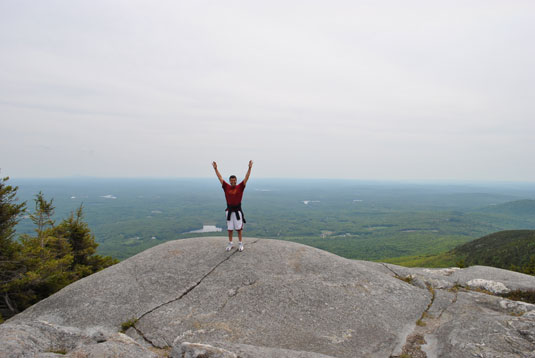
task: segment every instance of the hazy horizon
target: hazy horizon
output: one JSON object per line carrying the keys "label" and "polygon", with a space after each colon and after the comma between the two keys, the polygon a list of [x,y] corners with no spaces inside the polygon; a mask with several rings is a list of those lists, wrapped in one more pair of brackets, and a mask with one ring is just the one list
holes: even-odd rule
{"label": "hazy horizon", "polygon": [[49,0],[45,1],[0,1],[0,176],[20,177],[193,178],[214,176],[211,161],[217,161],[224,177],[245,175],[249,159],[255,161],[251,178],[307,178],[402,181],[535,182],[534,150],[535,136],[535,51],[531,37],[535,30],[535,2],[486,0],[466,2],[392,1],[273,1],[268,3],[245,1],[148,2],[135,0],[126,2]]}
{"label": "hazy horizon", "polygon": [[[257,181],[263,182],[272,180],[273,181],[341,181],[357,183],[395,184],[436,185],[494,185],[498,186],[503,185],[535,185],[535,181],[494,180],[481,180],[451,179],[447,180],[435,179],[422,180],[416,179],[369,179],[349,178],[321,177],[255,177],[251,176],[249,180],[249,186]],[[219,186],[217,177],[215,176],[195,177],[161,177],[135,176],[127,177],[83,176],[41,177],[37,176],[33,177],[17,177],[9,176],[11,184],[19,180],[23,181],[28,180],[59,181],[66,180],[80,181],[89,180],[104,180],[116,181],[123,180],[127,181],[146,180],[164,181],[169,180],[193,180],[212,181]],[[243,180],[244,176],[237,175],[238,181]],[[228,181],[228,175],[223,175],[223,179]],[[0,177],[6,177],[6,175],[1,175],[0,171]]]}

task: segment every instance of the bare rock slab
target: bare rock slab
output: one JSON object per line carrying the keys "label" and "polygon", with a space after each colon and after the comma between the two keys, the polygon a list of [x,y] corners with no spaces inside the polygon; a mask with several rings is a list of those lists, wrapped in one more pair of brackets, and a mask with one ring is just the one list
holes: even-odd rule
{"label": "bare rock slab", "polygon": [[275,347],[291,350],[312,352],[340,357],[354,357],[356,351],[362,356],[388,356],[396,345],[404,339],[403,332],[406,326],[415,322],[431,298],[429,292],[407,284],[362,262],[349,260],[312,248],[282,241],[259,240],[248,244],[244,253],[229,254],[229,259],[223,262],[197,286],[187,294],[144,315],[136,325],[140,331],[145,332],[145,337],[156,346],[167,346],[176,340],[191,342],[208,342],[221,341],[263,347]]}
{"label": "bare rock slab", "polygon": [[[109,268],[76,282],[0,325],[0,356],[4,357],[145,357],[149,358],[162,357],[169,353],[175,356],[263,358],[271,357],[318,358],[390,357],[408,352],[429,357],[534,357],[535,306],[481,293],[456,289],[470,284],[483,284],[508,290],[535,288],[535,277],[481,266],[465,269],[437,269],[405,268],[393,265],[345,259],[311,247],[285,241],[245,238],[245,252],[225,252],[226,240],[220,236],[172,241],[152,248]],[[118,332],[127,321],[129,328],[125,335]]]}

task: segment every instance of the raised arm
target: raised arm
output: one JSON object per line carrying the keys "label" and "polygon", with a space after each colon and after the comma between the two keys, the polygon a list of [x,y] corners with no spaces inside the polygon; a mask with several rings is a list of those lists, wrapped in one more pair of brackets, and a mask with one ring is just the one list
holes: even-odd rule
{"label": "raised arm", "polygon": [[249,178],[253,164],[253,161],[251,160],[249,161],[248,170],[244,179],[244,184],[247,184],[247,182]]}
{"label": "raised arm", "polygon": [[224,182],[224,181],[222,177],[217,168],[217,163],[214,161],[212,164],[216,174],[221,184],[222,186]]}

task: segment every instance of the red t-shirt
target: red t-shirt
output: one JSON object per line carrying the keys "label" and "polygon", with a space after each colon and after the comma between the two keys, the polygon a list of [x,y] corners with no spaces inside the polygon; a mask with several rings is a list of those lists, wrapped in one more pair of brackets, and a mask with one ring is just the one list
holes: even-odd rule
{"label": "red t-shirt", "polygon": [[224,181],[222,187],[225,193],[226,200],[228,205],[231,206],[236,206],[241,204],[243,193],[245,188],[245,184],[243,181],[235,186],[233,188],[231,185]]}

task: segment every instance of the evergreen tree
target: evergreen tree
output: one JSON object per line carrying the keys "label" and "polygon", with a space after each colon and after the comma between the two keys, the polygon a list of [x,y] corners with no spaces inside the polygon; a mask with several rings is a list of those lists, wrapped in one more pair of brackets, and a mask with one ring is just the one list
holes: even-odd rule
{"label": "evergreen tree", "polygon": [[53,200],[45,200],[43,193],[39,192],[34,200],[35,204],[35,211],[29,215],[36,226],[35,235],[20,235],[20,243],[12,243],[17,246],[12,255],[12,259],[18,269],[17,274],[12,276],[3,284],[2,289],[11,304],[10,311],[14,314],[45,298],[71,283],[77,280],[119,262],[111,257],[103,257],[95,254],[98,245],[87,224],[83,220],[82,206],[56,226],[52,218],[54,211]]}
{"label": "evergreen tree", "polygon": [[34,200],[35,204],[35,212],[29,215],[36,226],[37,237],[38,237],[41,247],[44,247],[46,244],[46,237],[45,233],[47,227],[52,227],[54,224],[52,217],[54,213],[53,199],[46,201],[42,192],[39,192]]}
{"label": "evergreen tree", "polygon": [[20,216],[25,210],[25,203],[17,204],[16,193],[19,187],[7,185],[8,177],[0,178],[0,295],[1,293],[0,302],[3,302],[7,309],[12,312],[16,312],[17,308],[10,298],[8,290],[8,284],[14,279],[19,276],[21,272],[21,268],[15,256],[20,249],[20,245],[14,239],[15,231],[15,227],[18,222]]}
{"label": "evergreen tree", "polygon": [[535,255],[534,255],[530,257],[530,261],[523,266],[522,269],[523,270],[517,270],[526,274],[535,275]]}
{"label": "evergreen tree", "polygon": [[113,264],[119,262],[109,257],[104,257],[95,254],[98,245],[86,222],[83,221],[83,206],[81,205],[76,211],[71,212],[70,216],[62,221],[59,225],[54,228],[53,236],[66,238],[72,250],[73,257],[73,261],[70,269],[76,279],[82,278],[98,271]]}
{"label": "evergreen tree", "polygon": [[69,270],[73,260],[72,250],[67,239],[54,236],[54,230],[52,216],[55,211],[51,201],[47,201],[41,192],[35,197],[35,212],[29,215],[36,226],[36,236],[26,235],[21,235],[20,240],[21,247],[15,256],[18,264],[24,271],[9,282],[7,286],[10,295],[20,310],[24,309],[30,305],[52,294],[72,282],[72,274]]}

